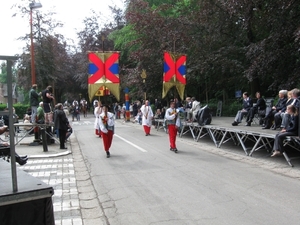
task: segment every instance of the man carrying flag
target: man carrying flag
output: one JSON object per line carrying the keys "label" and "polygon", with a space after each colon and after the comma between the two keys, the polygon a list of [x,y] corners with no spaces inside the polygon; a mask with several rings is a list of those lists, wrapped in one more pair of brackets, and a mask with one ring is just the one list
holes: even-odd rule
{"label": "man carrying flag", "polygon": [[102,108],[102,112],[99,117],[99,124],[103,141],[104,149],[106,151],[107,157],[108,158],[110,157],[110,153],[109,150],[111,146],[114,132],[114,114],[109,112],[108,111],[108,106],[106,105],[105,104]]}
{"label": "man carrying flag", "polygon": [[176,154],[178,151],[176,147],[176,138],[178,130],[178,129],[180,126],[180,122],[179,113],[175,108],[175,103],[176,102],[172,101],[170,103],[170,108],[168,108],[165,114],[165,118],[168,126],[169,139],[170,143],[170,150],[175,152]]}

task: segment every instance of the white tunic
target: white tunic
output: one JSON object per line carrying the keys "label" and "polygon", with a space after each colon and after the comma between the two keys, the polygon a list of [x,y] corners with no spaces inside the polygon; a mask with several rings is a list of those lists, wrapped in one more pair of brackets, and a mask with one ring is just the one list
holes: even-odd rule
{"label": "white tunic", "polygon": [[[103,122],[104,117],[105,119],[105,114],[106,113],[102,112],[99,117],[99,123],[100,129],[103,133],[107,133],[108,132],[107,127]],[[107,112],[107,124],[110,130],[113,130],[114,128],[114,114],[109,112]]]}
{"label": "white tunic", "polygon": [[[176,110],[174,107],[174,109],[172,108],[168,108],[166,111],[165,115],[165,119],[168,121],[171,121],[171,123],[177,125],[175,126],[180,127],[181,123],[180,125],[179,109]],[[175,119],[175,113],[174,115],[175,110],[177,112],[177,116],[176,121],[172,121]]]}
{"label": "white tunic", "polygon": [[142,125],[147,125],[145,126],[151,127],[152,124],[153,114],[152,110],[150,106],[147,106],[143,105],[140,110],[141,110],[142,116]]}
{"label": "white tunic", "polygon": [[98,106],[97,106],[94,110],[95,119],[94,128],[95,129],[99,129],[100,128],[99,123],[99,117],[102,112],[102,108],[100,106],[100,110]]}

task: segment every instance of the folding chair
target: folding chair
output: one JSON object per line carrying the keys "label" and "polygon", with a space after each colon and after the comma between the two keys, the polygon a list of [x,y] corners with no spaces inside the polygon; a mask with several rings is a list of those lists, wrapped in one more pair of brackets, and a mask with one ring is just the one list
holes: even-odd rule
{"label": "folding chair", "polygon": [[222,107],[222,101],[219,101],[217,105],[216,116],[221,117]]}

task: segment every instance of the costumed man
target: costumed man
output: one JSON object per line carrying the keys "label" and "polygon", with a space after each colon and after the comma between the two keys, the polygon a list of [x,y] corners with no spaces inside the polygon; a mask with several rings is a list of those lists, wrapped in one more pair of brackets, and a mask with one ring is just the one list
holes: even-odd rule
{"label": "costumed man", "polygon": [[153,115],[153,113],[151,107],[149,106],[149,102],[150,101],[146,100],[144,105],[142,106],[140,110],[141,110],[142,116],[142,124],[145,132],[145,136],[146,136],[150,135],[150,131],[152,123]]}
{"label": "costumed man", "polygon": [[170,103],[170,108],[168,108],[165,114],[165,118],[167,122],[168,128],[169,137],[170,145],[170,150],[175,152],[176,154],[178,151],[176,147],[176,138],[178,130],[180,126],[180,124],[179,111],[175,109],[175,102],[173,101],[171,102]]}
{"label": "costumed man", "polygon": [[103,141],[104,149],[106,151],[107,157],[108,158],[110,157],[110,153],[109,150],[111,146],[114,132],[114,114],[109,112],[108,111],[108,106],[106,105],[105,104],[102,108],[102,112],[99,117],[99,124]]}
{"label": "costumed man", "polygon": [[98,102],[97,100],[96,104],[97,102],[97,107],[96,105],[94,111],[95,121],[94,126],[95,130],[95,134],[99,136],[100,138],[101,136],[101,135],[99,123],[99,119],[100,115],[102,112],[102,106],[100,101]]}

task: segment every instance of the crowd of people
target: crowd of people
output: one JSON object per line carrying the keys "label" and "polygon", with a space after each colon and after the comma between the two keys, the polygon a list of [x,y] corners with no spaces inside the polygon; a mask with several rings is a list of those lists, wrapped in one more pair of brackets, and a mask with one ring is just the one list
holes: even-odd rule
{"label": "crowd of people", "polygon": [[235,119],[232,125],[236,126],[241,123],[243,117],[246,117],[246,126],[251,126],[252,121],[256,113],[261,117],[262,125],[262,129],[270,129],[275,130],[280,129],[280,131],[276,134],[274,142],[273,151],[272,157],[282,154],[284,150],[283,145],[284,141],[287,136],[298,136],[299,120],[298,114],[300,105],[300,90],[296,88],[289,91],[285,90],[280,90],[278,94],[278,99],[277,103],[273,106],[267,106],[265,100],[261,96],[260,92],[256,92],[257,103],[254,105],[252,100],[247,92],[243,92],[243,100],[242,109],[237,112]]}
{"label": "crowd of people", "polygon": [[[103,145],[108,159],[110,156],[110,149],[113,139],[115,120],[128,117],[128,110],[133,121],[142,125],[146,137],[151,135],[151,129],[152,125],[157,126],[157,120],[161,119],[165,119],[165,124],[168,128],[170,151],[178,152],[176,145],[176,137],[181,125],[180,115],[188,122],[196,121],[198,112],[201,108],[200,102],[194,97],[187,97],[184,102],[180,102],[177,98],[171,100],[168,107],[156,99],[151,105],[149,100],[131,102],[129,106],[129,110],[122,104],[116,103],[109,105],[102,105],[101,101],[94,100],[93,104],[95,120],[95,133],[103,139]],[[283,141],[286,136],[291,136],[298,135],[298,112],[300,104],[300,90],[296,88],[290,91],[283,90],[279,91],[277,103],[273,106],[267,106],[266,102],[262,97],[260,92],[255,92],[256,101],[255,105],[247,92],[243,92],[243,98],[242,109],[238,111],[232,124],[234,126],[238,126],[242,121],[246,117],[246,126],[250,126],[255,116],[260,115],[263,127],[261,129],[271,129],[275,130],[280,128],[280,132],[276,135],[274,144],[272,157],[283,153]],[[72,115],[72,121],[76,120],[80,121],[80,110],[83,100],[78,103],[75,99],[71,105],[59,103],[52,107],[54,98],[53,93],[53,88],[49,86],[41,92],[37,93],[37,86],[35,83],[29,92],[30,100],[30,107],[23,121],[34,124],[48,124],[54,127],[53,132],[59,137],[60,145],[60,149],[66,149],[65,143],[67,138],[72,134],[72,128],[68,120],[69,108]],[[18,157],[18,161],[23,165],[27,158]],[[8,125],[8,121],[5,121],[5,125]],[[2,145],[7,145],[3,141]],[[38,100],[42,97],[42,101]]]}

